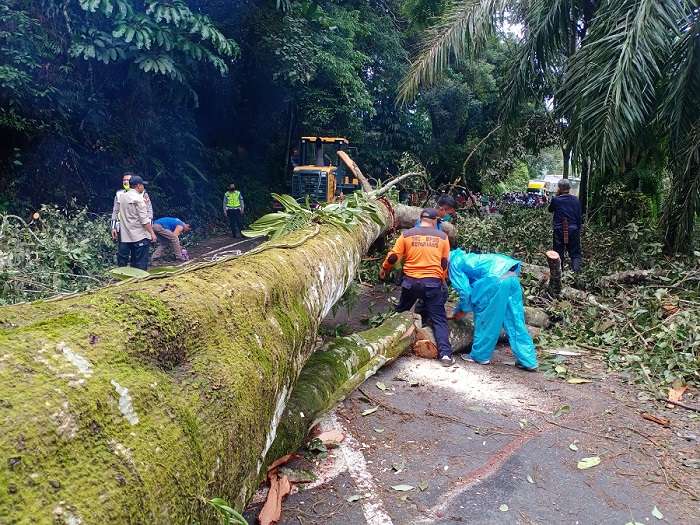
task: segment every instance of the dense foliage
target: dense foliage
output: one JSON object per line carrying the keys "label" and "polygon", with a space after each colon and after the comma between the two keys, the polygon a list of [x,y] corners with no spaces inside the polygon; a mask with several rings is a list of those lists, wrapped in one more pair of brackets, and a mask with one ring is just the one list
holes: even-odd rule
{"label": "dense foliage", "polygon": [[94,216],[86,210],[71,205],[65,208],[44,205],[29,223],[14,215],[0,215],[0,305],[11,304],[97,288],[109,281],[108,267],[115,265],[116,259],[115,245],[109,233],[107,217]]}
{"label": "dense foliage", "polygon": [[359,164],[371,179],[384,179],[401,171],[401,158],[409,151],[426,166],[434,186],[460,177],[477,190],[484,178],[497,181],[505,177],[524,153],[532,152],[519,135],[482,141],[498,124],[499,105],[498,88],[514,44],[492,39],[485,54],[477,63],[456,66],[448,84],[436,88],[414,103],[401,106],[395,104],[400,82],[407,70],[409,52],[429,15],[441,13],[446,3],[360,0],[346,1],[233,2],[215,1],[140,2],[133,0],[86,0],[65,4],[52,0],[11,0],[0,6],[0,80],[3,86],[0,102],[0,208],[26,217],[45,203],[64,205],[73,199],[95,211],[107,211],[122,172],[133,171],[151,182],[149,189],[157,216],[172,215],[210,225],[221,218],[220,197],[230,180],[236,182],[248,205],[247,217],[255,218],[268,212],[270,191],[287,192],[289,154],[301,135],[344,136],[360,148]]}
{"label": "dense foliage", "polygon": [[[546,292],[546,282],[525,270],[521,280],[525,288],[525,303],[543,308],[549,313],[554,325],[543,331],[537,343],[540,348],[570,348],[577,351],[592,352],[605,360],[610,368],[623,371],[635,382],[643,383],[655,393],[677,381],[700,386],[700,336],[696,321],[700,315],[698,300],[700,292],[700,252],[690,258],[682,256],[667,257],[662,254],[663,245],[657,226],[647,221],[628,221],[613,232],[599,226],[585,229],[582,236],[583,263],[581,276],[576,277],[569,271],[565,272],[564,285],[584,293],[564,293],[561,298],[553,298]],[[458,244],[466,249],[508,254],[527,263],[546,267],[543,253],[551,247],[551,215],[544,210],[501,207],[502,219],[464,218],[460,213],[454,221],[459,228]],[[631,270],[647,270],[647,278],[625,283],[607,277]],[[553,366],[561,366],[555,358]]]}
{"label": "dense foliage", "polygon": [[672,183],[662,216],[661,228],[667,250],[690,252],[694,222],[700,204],[699,143],[700,118],[695,110],[700,98],[699,7],[698,1],[654,0],[572,1],[454,0],[448,3],[424,40],[424,45],[402,87],[402,99],[413,99],[421,87],[437,83],[453,61],[473,60],[478,57],[503,18],[521,27],[522,35],[504,85],[503,119],[505,124],[520,123],[525,114],[540,114],[544,108],[559,128],[566,172],[569,156],[581,170],[584,205],[604,195],[610,182],[622,182],[630,189],[641,189],[653,198],[658,196],[665,171],[670,170]]}

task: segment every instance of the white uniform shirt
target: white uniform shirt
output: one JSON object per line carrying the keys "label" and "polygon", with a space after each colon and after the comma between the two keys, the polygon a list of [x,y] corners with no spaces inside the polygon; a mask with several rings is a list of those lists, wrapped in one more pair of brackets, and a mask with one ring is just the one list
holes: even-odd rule
{"label": "white uniform shirt", "polygon": [[119,194],[118,197],[119,210],[121,222],[121,229],[120,233],[122,242],[137,242],[146,239],[150,240],[151,236],[149,232],[142,225],[150,223],[146,203],[143,197],[134,189],[130,189],[129,191]]}

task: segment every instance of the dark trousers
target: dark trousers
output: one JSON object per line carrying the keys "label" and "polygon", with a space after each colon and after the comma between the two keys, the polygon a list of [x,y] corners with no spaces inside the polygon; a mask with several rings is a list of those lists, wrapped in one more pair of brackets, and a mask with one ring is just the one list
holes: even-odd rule
{"label": "dark trousers", "polygon": [[129,258],[130,256],[130,252],[129,248],[126,243],[122,243],[120,231],[118,231],[117,234],[118,248],[117,259],[119,267],[124,267],[128,265]]}
{"label": "dark trousers", "polygon": [[580,233],[578,229],[568,229],[568,243],[564,242],[564,229],[555,228],[553,231],[553,249],[559,254],[563,270],[564,268],[564,256],[567,251],[572,262],[572,268],[575,273],[580,273],[581,256],[580,237]]}
{"label": "dark trousers", "polygon": [[150,239],[144,239],[136,242],[119,242],[118,253],[118,266],[121,267],[127,266],[130,258],[131,262],[130,266],[136,268],[147,271],[149,259]]}
{"label": "dark trousers", "polygon": [[237,236],[237,230],[242,232],[243,228],[244,228],[243,221],[240,209],[227,209],[227,216],[233,238]]}
{"label": "dark trousers", "polygon": [[395,311],[400,312],[410,310],[418,299],[422,299],[422,305],[423,315],[427,314],[431,322],[440,357],[453,355],[448,331],[445,305],[448,295],[447,285],[437,278],[426,278],[420,279],[404,276],[401,288],[401,295]]}

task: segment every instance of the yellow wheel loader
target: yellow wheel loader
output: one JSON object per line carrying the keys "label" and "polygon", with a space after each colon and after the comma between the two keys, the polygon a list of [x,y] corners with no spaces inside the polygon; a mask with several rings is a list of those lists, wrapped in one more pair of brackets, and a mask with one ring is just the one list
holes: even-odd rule
{"label": "yellow wheel loader", "polygon": [[[309,137],[301,137],[299,148],[294,151],[290,159],[292,166],[291,188],[290,195],[303,205],[308,197],[310,207],[318,206],[327,202],[333,202],[341,196],[351,193],[360,187],[352,157],[357,157],[357,149],[349,146],[348,139],[336,137]],[[283,206],[275,200],[272,207],[277,211],[282,210]]]}

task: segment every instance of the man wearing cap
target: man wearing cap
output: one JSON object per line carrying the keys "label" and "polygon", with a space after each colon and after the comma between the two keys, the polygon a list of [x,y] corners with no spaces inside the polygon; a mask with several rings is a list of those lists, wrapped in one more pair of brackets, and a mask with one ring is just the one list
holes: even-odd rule
{"label": "man wearing cap", "polygon": [[580,235],[582,224],[582,210],[578,198],[570,193],[571,186],[568,179],[562,179],[557,182],[558,189],[556,195],[552,199],[547,211],[553,212],[553,249],[559,254],[563,271],[565,251],[570,255],[572,268],[575,273],[580,273],[581,256]]}
{"label": "man wearing cap", "polygon": [[168,217],[164,217],[154,221],[152,226],[159,243],[151,258],[152,263],[157,260],[165,253],[168,244],[172,247],[176,260],[184,262],[185,260],[179,240],[179,235],[184,231],[191,231],[191,226],[178,218]]}
{"label": "man wearing cap", "polygon": [[224,215],[228,218],[229,224],[233,238],[242,237],[242,233],[238,235],[237,231],[242,232],[244,226],[242,217],[244,213],[244,202],[240,191],[236,189],[235,184],[231,183],[228,190],[224,195],[223,204]]}
{"label": "man wearing cap", "polygon": [[[118,199],[119,195],[128,191],[130,187],[129,182],[134,173],[127,172],[123,174],[122,179],[123,188],[117,191],[114,198],[112,214],[110,222],[111,230],[111,235],[113,239],[117,240],[118,244],[118,249],[127,250],[125,253],[119,254],[123,258],[129,259],[129,253],[126,245],[122,245],[120,237],[120,225],[119,206]],[[149,220],[153,221],[153,210],[152,203],[148,194],[144,189],[143,196],[144,200],[146,203]]]}
{"label": "man wearing cap", "polygon": [[451,366],[454,362],[448,331],[445,308],[448,292],[445,282],[448,269],[449,253],[449,243],[446,233],[436,229],[438,218],[438,211],[434,208],[427,208],[421,211],[420,225],[403,231],[384,261],[379,274],[381,279],[385,279],[388,273],[395,264],[403,259],[403,279],[401,285],[401,297],[395,309],[396,313],[410,310],[418,299],[423,299],[424,309],[431,320],[442,366]]}
{"label": "man wearing cap", "polygon": [[146,271],[148,266],[150,243],[156,241],[156,235],[151,225],[146,203],[143,197],[145,186],[149,183],[138,176],[132,175],[129,182],[129,190],[118,195],[118,213],[120,217],[120,246],[118,254],[118,265],[122,267],[127,265],[131,258],[131,266]]}

